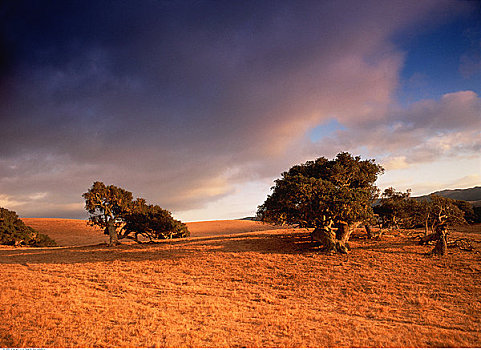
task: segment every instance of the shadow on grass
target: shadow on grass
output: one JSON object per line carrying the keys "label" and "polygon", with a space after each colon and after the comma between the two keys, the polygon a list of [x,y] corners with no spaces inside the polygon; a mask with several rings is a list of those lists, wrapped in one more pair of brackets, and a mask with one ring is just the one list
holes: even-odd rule
{"label": "shadow on grass", "polygon": [[[365,244],[354,248],[361,251],[366,251],[366,250],[389,254],[410,254],[408,255],[416,254],[416,252],[404,250],[408,247],[419,246],[416,242],[410,242],[406,240],[401,241],[381,240],[377,240],[373,241],[369,241]],[[420,256],[424,253],[419,253]]]}
{"label": "shadow on grass", "polygon": [[[77,247],[31,248],[10,248],[0,249],[0,264],[9,264],[16,263],[24,265],[31,264],[66,264],[123,261],[152,261],[180,259],[188,258],[195,255],[215,252],[222,253],[236,253],[249,252],[265,254],[297,254],[322,253],[321,249],[312,242],[308,233],[289,230],[282,232],[275,230],[270,232],[268,231],[248,233],[221,235],[206,237],[195,237],[184,239],[167,240],[154,243],[144,243],[140,244],[131,242],[114,247],[110,247],[106,244],[101,244]],[[364,240],[355,239],[351,246],[354,250],[368,250],[393,253],[405,253],[402,248],[410,243],[406,242],[391,242]]]}

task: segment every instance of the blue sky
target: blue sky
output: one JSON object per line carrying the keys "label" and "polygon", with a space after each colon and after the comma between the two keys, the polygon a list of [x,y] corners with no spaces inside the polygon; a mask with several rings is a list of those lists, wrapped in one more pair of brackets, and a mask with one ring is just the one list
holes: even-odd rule
{"label": "blue sky", "polygon": [[293,165],[322,156],[332,158],[344,151],[380,162],[386,170],[377,182],[380,189],[391,186],[402,191],[410,187],[416,196],[447,188],[465,188],[481,184],[481,99],[481,3],[472,1],[437,0],[411,1],[175,1],[53,1],[11,0],[0,4],[0,206],[15,210],[21,217],[48,217],[87,218],[81,195],[96,181],[118,185],[173,212],[174,216],[185,221],[238,218],[253,215],[268,194],[275,178]]}
{"label": "blue sky", "polygon": [[[472,90],[479,95],[481,88],[481,71],[479,63],[481,49],[479,41],[481,34],[481,26],[479,9],[450,19],[445,22],[414,34],[402,36],[394,40],[406,54],[404,65],[401,71],[400,79],[402,83],[397,96],[401,104],[409,104],[416,100],[428,98],[438,98],[444,94],[455,91],[464,90]],[[477,70],[475,66],[463,75],[463,59],[478,62]]]}

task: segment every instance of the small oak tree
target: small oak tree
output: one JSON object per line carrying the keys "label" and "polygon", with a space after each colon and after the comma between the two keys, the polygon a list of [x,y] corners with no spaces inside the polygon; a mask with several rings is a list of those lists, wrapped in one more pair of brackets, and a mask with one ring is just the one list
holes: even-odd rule
{"label": "small oak tree", "polygon": [[403,228],[408,228],[413,226],[413,215],[415,212],[417,205],[416,200],[410,197],[411,190],[408,189],[406,192],[401,192],[397,191],[392,187],[385,189],[380,198],[379,205],[374,206],[374,212],[378,215],[382,229]]}
{"label": "small oak tree", "polygon": [[413,214],[412,218],[416,225],[420,227],[424,227],[424,236],[428,236],[430,227],[432,228],[433,220],[432,212],[431,207],[431,203],[428,201],[423,199],[415,202],[412,209]]}
{"label": "small oak tree", "polygon": [[346,152],[338,154],[335,159],[329,160],[323,157],[295,166],[281,174],[281,178],[276,180],[272,192],[263,204],[258,207],[257,215],[261,221],[277,224],[296,224],[300,227],[309,228],[315,228],[310,237],[316,237],[323,246],[326,251],[346,253],[349,249],[347,243],[353,230],[362,223],[366,223],[372,220],[373,214],[372,204],[378,192],[377,187],[373,184],[384,169],[373,160],[363,160],[358,156],[354,157]]}
{"label": "small oak tree", "polygon": [[435,195],[431,195],[430,200],[425,202],[426,204],[419,208],[424,208],[427,212],[425,216],[431,218],[431,225],[433,228],[433,233],[422,238],[419,243],[421,244],[426,244],[431,241],[436,241],[435,246],[431,253],[431,254],[444,256],[447,251],[447,239],[449,231],[448,230],[450,226],[457,224],[466,223],[463,211],[459,209],[454,200]]}
{"label": "small oak tree", "polygon": [[472,204],[467,201],[461,200],[454,200],[454,203],[463,213],[464,218],[467,223],[472,224],[476,223],[476,215]]}

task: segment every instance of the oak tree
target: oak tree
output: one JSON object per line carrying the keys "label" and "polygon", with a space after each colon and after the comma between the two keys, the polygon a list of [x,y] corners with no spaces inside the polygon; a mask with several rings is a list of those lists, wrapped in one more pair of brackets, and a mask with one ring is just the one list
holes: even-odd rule
{"label": "oak tree", "polygon": [[421,244],[426,244],[431,241],[435,241],[435,246],[431,252],[431,254],[444,256],[447,251],[447,239],[449,231],[449,227],[456,224],[466,223],[463,211],[459,209],[454,200],[435,195],[431,195],[430,198],[423,207],[427,212],[428,215],[431,220],[431,225],[433,228],[433,233],[422,238],[419,243]]}
{"label": "oak tree", "polygon": [[348,241],[353,230],[362,223],[366,223],[372,220],[373,214],[372,204],[378,192],[377,188],[374,184],[379,174],[383,173],[383,168],[372,160],[361,160],[360,156],[355,157],[346,152],[338,154],[335,159],[331,160],[321,157],[313,161],[291,167],[288,171],[281,174],[281,178],[276,180],[272,192],[263,204],[258,207],[257,216],[264,222],[283,225],[287,224],[307,228],[315,228],[310,237],[316,237],[326,251],[346,253],[349,249]]}
{"label": "oak tree", "polygon": [[416,212],[417,204],[416,200],[410,197],[411,191],[409,188],[406,192],[401,192],[397,191],[392,187],[385,189],[381,195],[378,205],[374,205],[374,211],[378,216],[380,223],[381,229],[405,228],[409,228],[414,225],[413,216]]}
{"label": "oak tree", "polygon": [[147,204],[144,198],[138,198],[132,201],[132,193],[114,185],[106,185],[101,182],[97,181],[93,185],[83,196],[85,200],[85,208],[90,213],[89,224],[94,226],[98,226],[104,229],[104,233],[110,236],[110,245],[118,245],[119,239],[130,238],[139,242],[139,235],[147,238],[151,240],[155,239],[176,238],[186,237],[190,235],[186,225],[180,221],[173,218],[170,212],[156,205]]}

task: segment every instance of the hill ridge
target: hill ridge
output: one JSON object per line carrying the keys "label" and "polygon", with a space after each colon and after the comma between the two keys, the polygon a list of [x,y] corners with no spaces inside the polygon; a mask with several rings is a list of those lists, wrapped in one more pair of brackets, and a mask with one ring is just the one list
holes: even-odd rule
{"label": "hill ridge", "polygon": [[461,200],[469,202],[474,206],[481,206],[481,186],[475,186],[470,188],[460,189],[446,189],[433,192],[427,195],[419,196],[413,198],[422,199],[429,198],[430,195],[435,195],[456,200]]}

